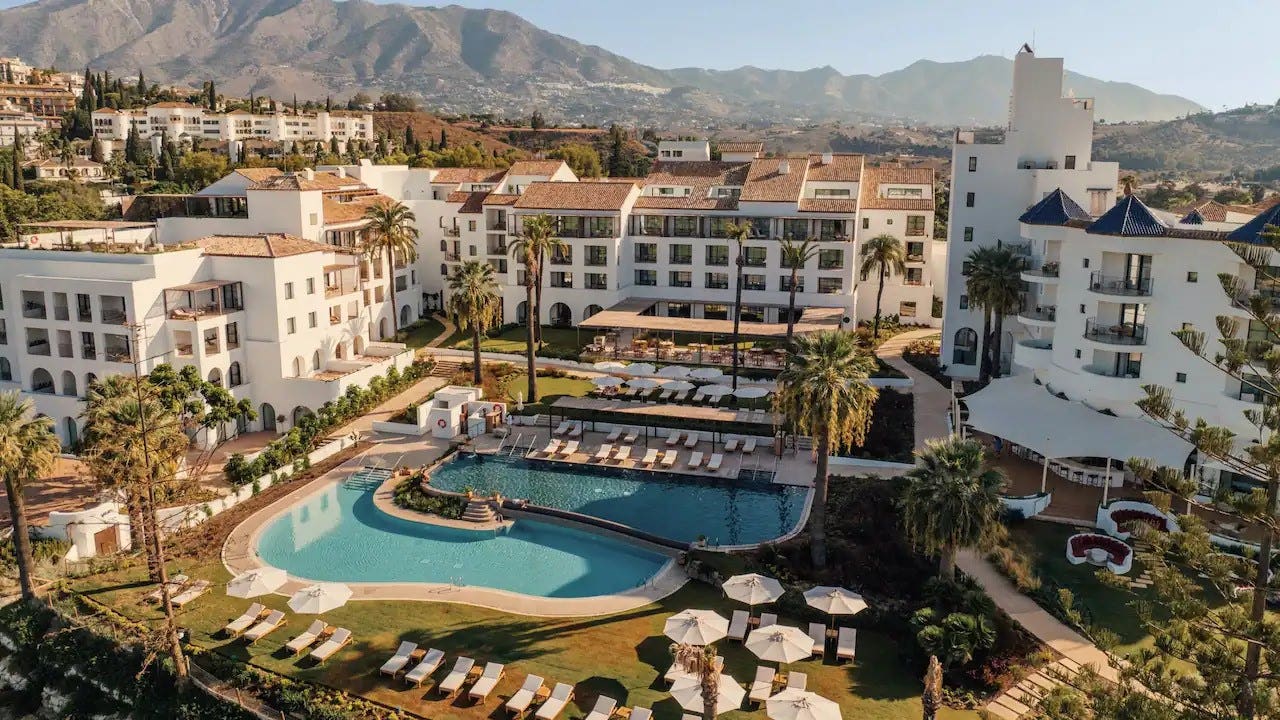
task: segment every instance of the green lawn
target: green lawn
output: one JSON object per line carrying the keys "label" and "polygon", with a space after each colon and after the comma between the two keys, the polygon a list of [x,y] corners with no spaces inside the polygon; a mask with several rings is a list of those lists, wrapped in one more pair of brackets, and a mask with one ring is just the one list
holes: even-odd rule
{"label": "green lawn", "polygon": [[[664,618],[685,608],[710,608],[726,614],[741,607],[727,601],[719,590],[694,582],[664,601],[611,617],[547,619],[511,615],[465,605],[419,602],[354,602],[324,615],[323,620],[353,630],[354,642],[322,666],[280,655],[281,646],[314,618],[290,614],[283,597],[267,596],[265,605],[287,612],[287,626],[254,646],[220,636],[220,627],[247,607],[249,601],[227,597],[221,589],[229,574],[219,562],[180,568],[192,576],[215,581],[214,589],[181,611],[180,623],[190,630],[192,644],[286,675],[330,685],[438,720],[468,720],[504,716],[499,708],[531,672],[553,682],[576,684],[576,699],[562,718],[583,718],[601,692],[618,700],[620,705],[652,706],[658,720],[678,720],[682,713],[657,680],[670,664],[667,640],[661,635]],[[808,674],[808,688],[840,703],[843,717],[864,720],[914,720],[921,716],[920,681],[908,672],[898,656],[898,640],[865,630],[858,635],[857,661],[840,665],[805,660],[791,667]],[[442,701],[432,692],[377,677],[377,669],[403,639],[443,650],[449,657],[434,679],[442,679],[458,654],[506,664],[506,674],[487,706],[472,707],[464,700]],[[139,600],[152,588],[142,581],[143,568],[78,581],[77,589],[137,620],[158,621],[158,609]],[[727,671],[740,682],[749,682],[759,661],[737,642],[720,643]],[[736,711],[719,716],[725,720],[761,720],[764,711]],[[938,716],[944,720],[976,719],[974,712],[945,710]]]}
{"label": "green lawn", "polygon": [[[538,401],[551,400],[563,396],[571,396],[584,397],[594,389],[594,385],[588,380],[578,377],[565,377],[561,378],[540,376],[537,380]],[[527,391],[528,375],[526,371],[508,377],[505,384],[508,399],[515,402],[517,393],[521,393]]]}
{"label": "green lawn", "polygon": [[[527,329],[522,324],[508,328],[488,337],[483,338],[481,345],[482,351],[501,353],[522,354],[527,351]],[[542,330],[542,341],[545,346],[566,352],[577,352],[592,340],[593,331],[583,330],[580,335],[578,329],[544,326]],[[468,331],[457,331],[444,342],[444,346],[459,349],[472,350],[472,334]]]}
{"label": "green lawn", "polygon": [[401,330],[397,337],[398,341],[403,342],[409,347],[413,349],[421,348],[444,332],[444,326],[439,319],[432,316]]}

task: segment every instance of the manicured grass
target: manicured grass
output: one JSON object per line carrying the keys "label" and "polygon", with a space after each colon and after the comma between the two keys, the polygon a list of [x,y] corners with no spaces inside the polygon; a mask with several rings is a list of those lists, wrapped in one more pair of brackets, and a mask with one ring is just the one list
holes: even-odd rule
{"label": "manicured grass", "polygon": [[439,336],[444,330],[444,326],[436,317],[430,317],[401,330],[397,339],[413,349],[425,347],[427,343]]}
{"label": "manicured grass", "polygon": [[[542,330],[542,341],[544,346],[566,352],[579,352],[585,345],[590,343],[594,332],[586,329],[580,332],[574,328],[568,328],[544,326]],[[522,325],[516,325],[482,339],[481,346],[482,351],[501,353],[522,354],[527,351],[527,329]],[[459,349],[470,350],[472,346],[472,337],[470,331],[460,331],[455,333],[445,341],[444,346]]]}
{"label": "manicured grass", "polygon": [[[727,615],[742,607],[727,601],[719,590],[694,582],[659,603],[609,617],[553,619],[516,616],[464,605],[418,602],[354,602],[324,615],[324,621],[353,630],[354,642],[322,666],[280,655],[281,646],[315,618],[290,614],[282,596],[259,598],[269,607],[286,611],[288,625],[253,646],[220,636],[221,625],[244,610],[250,601],[226,597],[222,587],[229,575],[220,563],[181,568],[190,575],[215,581],[215,588],[182,611],[180,623],[190,631],[192,644],[289,676],[330,685],[438,720],[468,720],[504,716],[500,708],[530,673],[544,677],[549,684],[564,682],[576,685],[576,698],[562,718],[583,718],[601,693],[627,706],[652,706],[658,720],[677,720],[683,715],[658,679],[670,665],[669,642],[661,634],[667,616],[687,608],[708,608]],[[921,716],[920,681],[908,673],[898,656],[897,640],[866,630],[858,633],[857,661],[840,665],[805,660],[790,667],[808,674],[808,688],[840,703],[843,717],[871,720],[914,720]],[[428,685],[419,690],[377,675],[378,669],[403,639],[446,652],[446,664],[434,677],[442,679],[458,655],[506,663],[506,675],[486,706],[472,706],[465,700],[441,701]],[[77,589],[137,620],[158,621],[159,609],[139,601],[152,587],[140,581],[145,574],[142,568],[80,581]],[[736,642],[719,643],[729,674],[742,683],[749,682],[759,661]],[[728,720],[763,719],[764,711],[734,711],[718,717]],[[975,712],[945,710],[938,716],[946,720],[976,719]]]}
{"label": "manicured grass", "polygon": [[[588,380],[578,377],[563,377],[563,378],[540,376],[537,379],[538,402],[563,396],[584,397],[594,389],[594,385]],[[505,385],[508,399],[515,402],[517,393],[521,393],[527,390],[528,382],[528,375],[526,371],[507,377]]]}

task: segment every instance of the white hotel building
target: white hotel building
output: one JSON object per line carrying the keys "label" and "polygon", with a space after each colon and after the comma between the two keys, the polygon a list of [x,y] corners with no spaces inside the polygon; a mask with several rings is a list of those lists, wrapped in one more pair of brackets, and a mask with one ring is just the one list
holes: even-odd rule
{"label": "white hotel building", "polygon": [[376,137],[372,114],[340,111],[305,113],[280,112],[265,114],[254,114],[240,110],[224,113],[213,113],[202,107],[183,102],[161,102],[143,109],[125,110],[102,108],[92,112],[92,124],[95,136],[105,142],[125,141],[132,127],[141,139],[157,141],[164,135],[174,142],[189,141],[242,143],[248,140],[261,140],[280,143],[328,141],[335,138],[344,146],[350,140],[375,141]]}
{"label": "white hotel building", "polygon": [[[970,416],[975,426],[1059,460],[1055,449],[1076,444],[1069,456],[1105,458],[1121,463],[1172,436],[1142,419],[1136,404],[1146,383],[1171,388],[1175,403],[1191,417],[1230,427],[1246,442],[1258,435],[1243,414],[1263,401],[1259,389],[1230,378],[1192,354],[1172,333],[1189,325],[1206,332],[1210,357],[1218,350],[1216,317],[1235,315],[1241,320],[1239,337],[1266,343],[1273,340],[1224,294],[1217,274],[1239,275],[1250,287],[1280,295],[1280,290],[1263,285],[1224,241],[1258,243],[1264,225],[1280,223],[1278,199],[1248,208],[1213,205],[1175,214],[1147,208],[1138,198],[1116,190],[1118,167],[1092,159],[1092,101],[1062,97],[1062,59],[1037,58],[1025,48],[1016,58],[1010,123],[1002,142],[988,143],[968,133],[959,132],[954,150],[951,243],[942,361],[954,377],[977,377],[982,315],[968,306],[965,287],[965,260],[975,246],[999,243],[1014,245],[1029,258],[1023,308],[1006,322],[1001,352],[1011,360],[1012,378],[997,380],[979,393],[981,407],[1002,407],[1003,418]],[[1243,487],[1248,483],[1195,456],[1186,445],[1171,447],[1161,461],[1196,464],[1207,488],[1224,481]],[[1070,427],[1046,427],[1035,418],[1051,418],[1069,404],[1096,411],[1079,416],[1087,420]]]}

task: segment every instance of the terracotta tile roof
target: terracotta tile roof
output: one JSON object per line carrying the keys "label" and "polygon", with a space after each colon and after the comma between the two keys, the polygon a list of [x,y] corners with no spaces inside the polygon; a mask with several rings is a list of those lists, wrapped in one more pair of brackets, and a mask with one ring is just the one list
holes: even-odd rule
{"label": "terracotta tile roof", "polygon": [[823,158],[822,154],[810,154],[807,180],[823,182],[859,182],[862,174],[864,157],[858,154],[833,154],[831,164],[822,163]]}
{"label": "terracotta tile roof", "polygon": [[[772,202],[798,202],[806,175],[807,158],[766,158],[753,160],[739,201]],[[779,172],[785,163],[789,170],[785,173]]]}
{"label": "terracotta tile roof", "polygon": [[511,194],[507,194],[487,193],[483,201],[483,205],[488,206],[511,206],[516,204],[520,197],[519,195]]}
{"label": "terracotta tile roof", "polygon": [[798,209],[802,212],[845,213],[852,213],[857,211],[857,201],[852,199],[832,198],[806,198],[800,200]]}
{"label": "terracotta tile roof", "polygon": [[[1179,208],[1171,209],[1171,212],[1181,217],[1190,215],[1191,211],[1197,211],[1204,221],[1215,222],[1225,222],[1227,213],[1231,208],[1224,204],[1210,200],[1203,203],[1183,206]],[[1243,212],[1253,212],[1248,210],[1243,210]]]}
{"label": "terracotta tile roof", "polygon": [[224,235],[213,235],[196,241],[206,255],[221,256],[267,258],[279,258],[315,252],[331,251],[332,247],[291,235],[278,233],[266,233],[259,235],[242,236]]}
{"label": "terracotta tile roof", "polygon": [[881,183],[922,184],[932,186],[934,182],[934,171],[930,168],[874,167],[863,168],[860,186],[859,206],[864,209],[933,211],[935,207],[931,189],[927,198],[896,198],[880,197],[880,187]]}
{"label": "terracotta tile roof", "polygon": [[715,147],[722,153],[738,153],[761,152],[764,146],[764,142],[754,141],[724,141],[715,143]]}
{"label": "terracotta tile roof", "polygon": [[741,186],[745,183],[750,163],[730,163],[714,161],[691,161],[687,162],[659,162],[655,164],[651,173],[640,181],[641,186],[675,186],[692,188],[688,196],[656,196],[644,195],[637,199],[634,207],[650,209],[677,209],[732,210],[737,208],[737,199],[732,197],[710,197],[711,187],[722,186]]}
{"label": "terracotta tile roof", "polygon": [[498,182],[506,174],[506,170],[496,170],[489,168],[441,168],[432,181],[435,184],[453,184]]}
{"label": "terracotta tile roof", "polygon": [[362,182],[353,178],[341,178],[330,172],[314,172],[311,178],[302,173],[285,173],[277,172],[276,174],[257,180],[248,188],[255,190],[290,190],[335,192],[345,190],[359,190],[365,187]]}
{"label": "terracotta tile roof", "polygon": [[461,214],[482,214],[485,198],[490,194],[486,191],[476,191],[472,192],[460,191],[454,191],[447,196],[446,201],[452,203],[461,203],[461,207],[456,211]]}
{"label": "terracotta tile roof", "polygon": [[519,197],[514,206],[521,209],[570,210],[586,210],[605,211],[620,210],[635,190],[635,186],[623,183],[585,182],[536,182],[530,184]]}
{"label": "terracotta tile roof", "polygon": [[276,167],[260,167],[258,168],[240,168],[233,171],[243,176],[254,182],[260,182],[284,173]]}
{"label": "terracotta tile roof", "polygon": [[341,202],[327,197],[323,199],[323,221],[325,225],[348,223],[363,220],[367,209],[372,206],[385,202],[392,203],[396,202],[391,198],[381,194],[359,196],[347,202]]}
{"label": "terracotta tile roof", "polygon": [[561,160],[532,160],[530,161],[518,161],[512,164],[506,173],[513,176],[535,176],[550,177],[566,164]]}
{"label": "terracotta tile roof", "polygon": [[177,109],[197,109],[196,105],[186,102],[168,101],[153,104],[148,106],[148,108]]}

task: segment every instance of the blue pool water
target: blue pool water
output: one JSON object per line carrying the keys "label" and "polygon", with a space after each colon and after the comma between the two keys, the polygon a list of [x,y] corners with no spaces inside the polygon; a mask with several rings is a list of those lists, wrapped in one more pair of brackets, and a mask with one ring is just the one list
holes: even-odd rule
{"label": "blue pool water", "polygon": [[506,497],[527,499],[532,503],[598,517],[681,542],[691,542],[704,536],[711,545],[754,544],[769,541],[790,532],[799,520],[808,489],[777,485],[761,480],[729,480],[661,475],[642,471],[621,472],[570,470],[558,465],[545,466],[514,460],[461,456],[436,468],[429,481],[437,488],[461,492],[468,488],[479,493],[501,492]]}
{"label": "blue pool water", "polygon": [[259,538],[258,552],[262,560],[295,576],[320,581],[355,582],[432,582],[482,586],[537,596],[560,598],[584,597],[616,593],[641,585],[658,571],[667,558],[625,542],[541,522],[521,520],[505,531],[475,531],[432,526],[389,516],[374,507],[370,490],[334,485],[304,501],[270,523]]}

